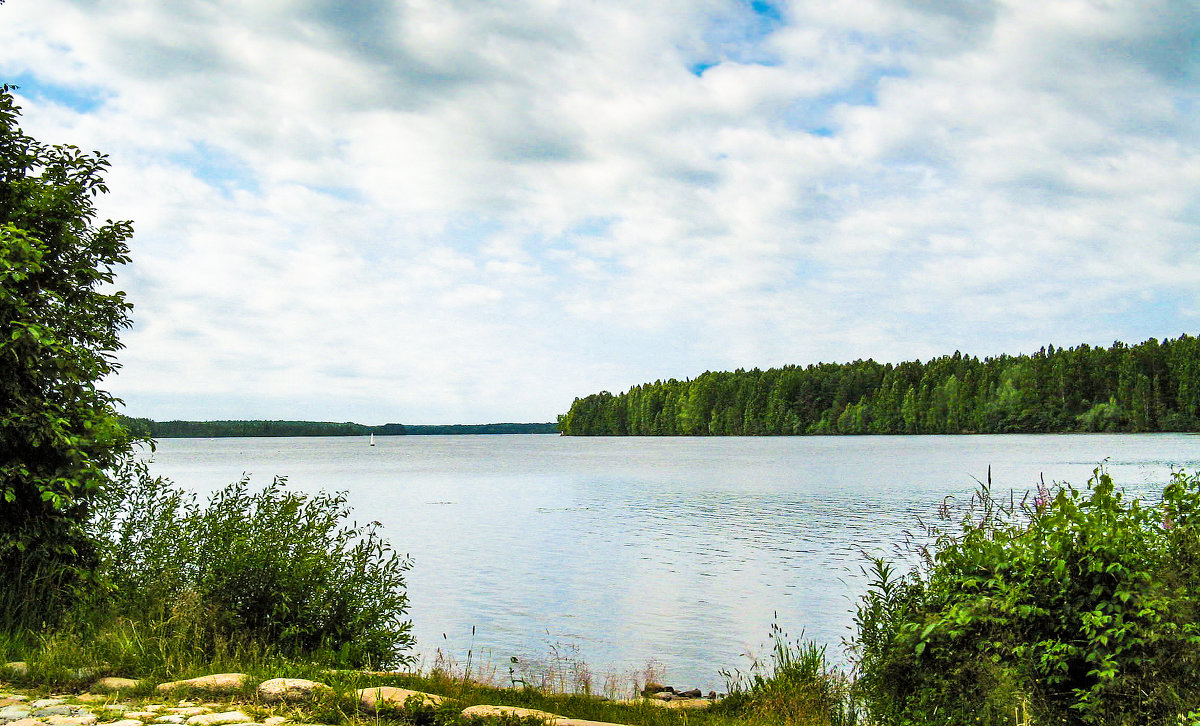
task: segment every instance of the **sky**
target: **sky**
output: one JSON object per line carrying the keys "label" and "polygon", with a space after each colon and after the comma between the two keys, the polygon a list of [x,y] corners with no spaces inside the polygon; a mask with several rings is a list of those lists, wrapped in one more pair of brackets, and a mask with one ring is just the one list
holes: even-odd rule
{"label": "sky", "polygon": [[1200,10],[1193,0],[807,0],[356,0],[10,0],[0,7],[0,81],[18,85],[23,130],[41,140],[103,151],[112,161],[101,216],[133,220],[132,261],[118,276],[135,307],[118,374],[104,382],[132,415],[160,419],[289,419],[416,423],[552,421],[580,395],[716,370],[830,362],[924,360],[957,350],[977,356],[1034,352],[1043,345],[1107,344],[1200,334]]}

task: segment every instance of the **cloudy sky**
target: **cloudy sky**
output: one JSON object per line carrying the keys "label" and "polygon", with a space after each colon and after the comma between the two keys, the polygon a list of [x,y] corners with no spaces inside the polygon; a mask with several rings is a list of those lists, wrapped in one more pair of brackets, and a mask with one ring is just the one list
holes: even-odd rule
{"label": "cloudy sky", "polygon": [[1200,333],[1200,12],[1193,0],[818,0],[787,2],[728,0],[10,0],[0,8],[0,79],[18,85],[25,130],[40,139],[105,151],[113,161],[103,215],[134,221],[133,262],[120,276],[136,307],[120,375],[107,383],[133,414],[155,418],[289,418],[419,423],[552,420],[578,395],[711,370],[825,361],[922,359],[959,350],[979,356]]}

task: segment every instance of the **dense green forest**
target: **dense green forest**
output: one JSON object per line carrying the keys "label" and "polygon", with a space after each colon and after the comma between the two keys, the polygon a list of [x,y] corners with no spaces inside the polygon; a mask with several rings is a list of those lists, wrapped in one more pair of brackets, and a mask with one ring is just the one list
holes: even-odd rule
{"label": "dense green forest", "polygon": [[277,437],[322,436],[366,436],[372,434],[379,436],[409,435],[500,434],[537,434],[558,433],[557,425],[553,423],[509,423],[437,425],[408,425],[393,423],[376,426],[369,426],[351,422],[270,421],[258,420],[188,421],[156,421],[145,418],[120,417],[122,423],[132,434],[156,439],[167,438]]}
{"label": "dense green forest", "polygon": [[557,423],[491,423],[487,424],[420,425],[409,425],[405,427],[409,435],[447,435],[470,434],[554,434],[558,433]]}
{"label": "dense green forest", "polygon": [[879,363],[873,360],[727,372],[706,372],[692,380],[667,380],[636,386],[617,396],[606,391],[575,400],[568,413],[559,417],[559,429],[566,435],[725,435],[894,434],[1200,431],[1200,340],[1185,334],[1176,340],[1148,340],[1132,347],[1116,341],[1111,347],[1044,348],[1032,355],[978,358],[957,352],[925,362]]}

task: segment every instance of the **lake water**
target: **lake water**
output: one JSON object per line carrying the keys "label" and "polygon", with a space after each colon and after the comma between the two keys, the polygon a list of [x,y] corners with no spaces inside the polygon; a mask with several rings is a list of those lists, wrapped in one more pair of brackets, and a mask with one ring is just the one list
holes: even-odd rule
{"label": "lake water", "polygon": [[931,518],[946,495],[964,502],[990,469],[995,491],[1026,491],[1043,477],[1083,485],[1102,460],[1120,486],[1151,498],[1174,467],[1200,470],[1200,437],[1187,434],[1131,435],[719,438],[585,438],[546,436],[435,436],[379,437],[374,448],[361,438],[166,439],[159,442],[153,470],[194,491],[206,493],[248,474],[260,485],[281,474],[298,490],[346,490],[359,521],[379,520],[395,548],[414,557],[407,588],[418,649],[428,668],[439,651],[462,664],[470,647],[475,662],[494,661],[506,680],[510,655],[524,664],[586,662],[599,681],[604,674],[632,675],[652,662],[668,684],[723,689],[719,669],[747,668],[750,654],[763,654],[772,623],[827,644],[836,660],[850,628],[855,599],[864,586],[862,550],[890,553],[920,517]]}

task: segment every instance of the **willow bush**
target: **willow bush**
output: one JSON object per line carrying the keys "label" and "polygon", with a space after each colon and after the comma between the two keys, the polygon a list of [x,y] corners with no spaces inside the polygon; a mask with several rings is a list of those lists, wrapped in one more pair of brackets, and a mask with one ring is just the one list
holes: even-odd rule
{"label": "willow bush", "polygon": [[351,523],[345,493],[311,495],[289,490],[283,477],[254,492],[245,478],[213,493],[204,504],[163,478],[150,476],[144,464],[132,462],[120,472],[117,484],[99,504],[89,525],[101,556],[100,573],[110,589],[94,606],[96,619],[124,618],[188,638],[190,645],[213,653],[232,640],[244,640],[293,658],[323,652],[348,665],[392,666],[407,662],[404,652],[412,645],[404,580],[411,561],[395,552],[378,532],[378,522],[363,526]]}

